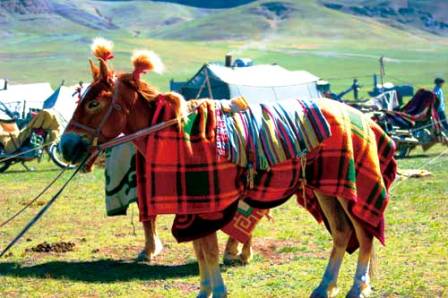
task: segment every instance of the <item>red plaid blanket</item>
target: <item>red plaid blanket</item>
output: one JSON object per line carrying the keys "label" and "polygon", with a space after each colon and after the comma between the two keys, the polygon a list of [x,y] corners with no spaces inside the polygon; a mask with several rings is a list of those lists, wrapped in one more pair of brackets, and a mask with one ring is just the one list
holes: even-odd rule
{"label": "red plaid blanket", "polygon": [[[233,217],[238,199],[243,198],[253,207],[270,208],[282,203],[297,192],[299,202],[304,203],[300,188],[301,169],[299,160],[295,159],[273,166],[270,171],[259,171],[254,178],[254,187],[250,190],[246,188],[246,171],[224,160],[218,160],[214,142],[208,140],[193,127],[192,136],[186,136],[176,128],[166,129],[148,137],[146,160],[138,159],[137,166],[140,218],[145,221],[155,214],[178,214],[173,227],[173,233],[179,241],[191,240],[221,228],[227,224],[231,225],[234,235],[238,229],[238,217]],[[318,190],[324,193],[345,198],[351,202],[351,212],[362,221],[373,235],[384,242],[384,220],[383,213],[388,201],[388,189],[395,176],[396,166],[393,156],[395,147],[392,142],[377,125],[352,108],[334,101],[322,100],[319,105],[331,126],[332,136],[307,156],[306,176],[307,180],[306,195],[306,207],[320,222],[324,219],[312,190]],[[174,117],[172,110],[166,104],[158,103],[159,115],[152,120],[154,124]],[[247,233],[251,231],[258,220],[250,220],[245,227]],[[228,211],[233,210],[232,217]],[[357,243],[353,242],[353,249]]]}
{"label": "red plaid blanket", "polygon": [[[301,190],[297,193],[298,201],[310,211],[319,222],[325,219],[312,190],[318,190],[323,193],[344,198],[350,201],[350,207],[352,214],[362,222],[367,230],[384,244],[384,212],[389,200],[388,190],[395,178],[397,167],[394,157],[395,147],[393,142],[378,125],[363,115],[358,111],[340,103],[329,100],[320,100],[319,105],[324,115],[332,128],[332,136],[323,142],[320,147],[307,156],[308,161],[306,169],[307,186],[306,191],[306,201],[304,201]],[[354,234],[348,251],[351,251],[358,246]]]}

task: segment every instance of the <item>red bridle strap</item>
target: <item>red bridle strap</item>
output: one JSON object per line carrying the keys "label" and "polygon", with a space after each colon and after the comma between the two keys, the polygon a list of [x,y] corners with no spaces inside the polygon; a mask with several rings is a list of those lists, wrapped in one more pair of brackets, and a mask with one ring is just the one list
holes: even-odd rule
{"label": "red bridle strap", "polygon": [[116,103],[116,96],[113,96],[112,101],[107,110],[104,116],[101,120],[98,126],[99,127],[94,128],[83,124],[76,121],[72,120],[71,125],[82,129],[86,131],[93,136],[94,139],[98,139],[101,135],[101,131],[103,127],[109,118],[112,113],[113,109],[114,110],[120,111],[122,109],[120,105]]}

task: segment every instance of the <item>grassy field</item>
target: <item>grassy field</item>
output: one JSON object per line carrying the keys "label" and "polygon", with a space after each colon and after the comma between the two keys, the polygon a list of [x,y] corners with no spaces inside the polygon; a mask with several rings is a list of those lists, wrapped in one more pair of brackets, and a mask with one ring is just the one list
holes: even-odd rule
{"label": "grassy field", "polygon": [[[161,216],[159,229],[165,246],[164,252],[151,265],[132,262],[143,245],[143,235],[137,217],[138,212],[134,205],[127,217],[109,218],[105,216],[103,188],[103,170],[97,169],[91,174],[78,176],[51,210],[0,263],[0,297],[104,297],[108,296],[163,297],[193,297],[198,289],[197,267],[190,244],[176,244],[170,233],[172,216]],[[446,202],[448,191],[446,180],[448,153],[445,147],[436,147],[427,153],[416,151],[410,159],[400,161],[400,168],[407,169],[423,168],[431,171],[434,176],[422,179],[399,180],[393,187],[391,201],[387,211],[387,247],[376,246],[380,262],[379,272],[373,283],[375,297],[448,297],[448,246],[448,208]],[[306,297],[318,283],[325,266],[331,245],[331,239],[324,227],[317,224],[312,217],[292,200],[273,211],[274,223],[263,220],[255,232],[255,257],[252,263],[245,267],[221,267],[230,293],[230,297]],[[25,172],[18,164],[0,176],[2,187],[0,194],[0,203],[3,207],[0,216],[1,222],[24,205],[59,172],[54,165],[45,162],[34,165],[36,172]],[[48,200],[48,196],[41,199],[22,217],[13,224],[0,230],[0,247],[4,247],[35,212]],[[29,249],[46,241],[52,243],[62,241],[75,243],[74,251],[65,253],[48,253],[34,252]],[[355,269],[356,255],[345,258],[339,285],[343,292],[349,289]],[[220,234],[221,252],[226,236]]]}
{"label": "grassy field", "polygon": [[[257,63],[277,63],[291,70],[307,70],[331,82],[334,92],[348,88],[354,78],[359,78],[363,97],[372,89],[372,74],[379,72],[378,57],[386,56],[386,80],[396,83],[412,83],[416,88],[431,87],[435,76],[448,77],[447,39],[412,31],[406,32],[365,19],[347,17],[338,12],[322,9],[315,0],[299,1],[286,0],[296,8],[296,15],[286,23],[279,23],[271,30],[259,30],[266,20],[256,16],[246,18],[248,11],[258,6],[236,7],[231,13],[224,11],[190,22],[184,27],[175,24],[164,29],[144,31],[137,37],[132,35],[143,26],[156,27],[170,15],[175,14],[183,18],[196,17],[199,12],[191,8],[163,7],[159,21],[153,13],[145,19],[136,17],[158,4],[141,1],[127,13],[143,21],[134,23],[122,15],[115,22],[130,27],[128,33],[120,30],[99,32],[60,18],[33,18],[33,23],[15,22],[8,28],[0,28],[7,33],[0,43],[0,77],[8,77],[14,84],[49,80],[55,87],[63,78],[68,85],[90,80],[88,64],[90,40],[100,34],[116,42],[114,68],[125,71],[130,69],[130,52],[136,48],[149,48],[159,53],[167,66],[167,71],[163,76],[147,75],[146,79],[165,91],[171,78],[181,81],[190,78],[204,63],[223,60],[226,53],[231,52],[236,57],[250,57]],[[170,233],[172,216],[161,216],[159,229],[166,250],[151,265],[132,262],[144,244],[136,207],[132,207],[127,217],[109,218],[105,216],[103,171],[97,168],[92,174],[77,176],[50,211],[0,263],[0,297],[194,297],[198,290],[198,271],[191,244],[176,244]],[[427,152],[415,151],[412,158],[399,161],[400,169],[424,168],[433,172],[431,177],[398,181],[393,187],[391,200],[387,212],[387,247],[377,247],[381,269],[373,283],[375,297],[448,297],[448,192],[447,177],[448,153],[445,147],[438,146]],[[327,261],[332,241],[325,229],[292,200],[273,211],[275,224],[264,219],[255,232],[255,258],[250,265],[243,267],[221,267],[231,297],[307,297],[319,282]],[[0,223],[28,203],[59,171],[54,165],[46,161],[40,164],[32,164],[37,170],[28,173],[18,164],[0,176]],[[26,214],[11,225],[0,229],[0,248],[4,247],[50,197],[46,196],[38,201]],[[340,278],[341,295],[349,290],[355,270],[356,259],[357,255],[346,257]],[[62,241],[74,243],[74,250],[66,253],[41,253],[30,250],[45,241],[53,243]],[[213,38],[215,32],[226,29],[230,32],[243,31],[242,38],[231,41],[192,41],[201,37]],[[94,1],[103,12],[110,13],[117,9],[130,9],[125,0],[111,4]],[[78,1],[92,12],[91,1]],[[220,234],[221,252],[225,242],[225,236]],[[186,39],[190,41],[159,39],[153,37]]]}

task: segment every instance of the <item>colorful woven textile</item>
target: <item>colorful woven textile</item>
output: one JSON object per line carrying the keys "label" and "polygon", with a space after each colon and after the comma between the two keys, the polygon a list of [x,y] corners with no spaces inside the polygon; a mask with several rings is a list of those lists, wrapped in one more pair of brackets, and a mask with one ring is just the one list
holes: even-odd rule
{"label": "colorful woven textile", "polygon": [[106,210],[108,216],[125,215],[130,203],[137,201],[137,190],[136,167],[136,154],[134,146],[132,143],[126,143],[106,150],[105,175],[105,192]]}
{"label": "colorful woven textile", "polygon": [[[219,135],[224,133],[227,137],[217,138],[217,148],[224,148],[227,159],[234,164],[247,169],[249,164],[257,170],[267,170],[273,166],[287,160],[299,157],[309,152],[330,135],[330,129],[315,102],[304,100],[292,100],[270,104],[250,105],[249,109],[237,113],[231,112],[223,112],[218,114],[217,129]],[[217,110],[222,109],[221,104],[216,101]]]}
{"label": "colorful woven textile", "polygon": [[[315,216],[318,221],[322,221],[324,217],[313,191],[317,190],[322,193],[343,198],[349,201],[352,214],[361,221],[369,232],[384,243],[384,211],[388,203],[388,190],[396,175],[397,165],[394,159],[395,147],[393,142],[378,125],[356,110],[334,101],[322,99],[318,104],[332,129],[332,136],[323,142],[319,148],[307,156],[306,176],[307,180],[306,199],[304,200],[301,191],[297,192],[298,200],[304,206]],[[354,236],[351,243],[353,248],[358,247]]]}
{"label": "colorful woven textile", "polygon": [[433,92],[425,90],[419,90],[413,98],[399,111],[385,111],[386,114],[391,122],[400,128],[407,129],[413,128],[418,122],[423,123],[428,123],[431,121],[434,131],[439,132],[448,129],[448,125],[446,122],[444,113],[440,113],[440,102]]}
{"label": "colorful woven textile", "polygon": [[252,207],[242,200],[240,200],[238,204],[238,208],[231,222],[226,225],[221,230],[235,239],[242,243],[246,243],[250,238],[254,229],[258,223],[263,217],[267,215],[269,209],[258,209]]}
{"label": "colorful woven textile", "polygon": [[[194,214],[221,211],[236,200],[242,197],[246,187],[244,171],[245,167],[238,167],[246,164],[240,160],[225,161],[219,156],[216,141],[210,141],[200,130],[202,117],[192,117],[189,122],[188,133],[180,132],[178,128],[174,127],[163,130],[148,137],[145,170],[145,185],[141,187],[141,193],[149,199],[142,203],[145,209],[141,214],[144,218],[149,215],[162,214]],[[225,121],[243,122],[237,125],[228,124],[226,129],[228,137],[238,135],[232,130],[238,130],[245,137],[238,137],[238,140],[225,145],[227,151],[246,151],[246,147],[251,147],[257,160],[257,169],[263,168],[267,165],[275,165],[280,162],[288,161],[318,145],[321,140],[329,136],[329,127],[316,105],[310,102],[290,101],[291,109],[298,109],[288,113],[283,105],[263,106],[260,110],[264,111],[263,121],[270,126],[272,133],[268,133],[263,129],[257,128],[255,122],[263,122],[259,119],[244,111],[240,113],[232,113]],[[159,99],[152,125],[175,117],[169,104]],[[294,183],[285,184],[291,180],[274,174],[278,171],[273,171],[269,176],[279,176],[279,188],[275,188],[275,183],[269,191],[274,191],[275,195],[269,197],[276,199],[282,198],[287,185],[294,187]],[[277,144],[277,152],[283,151],[283,157],[274,157],[273,151],[261,149],[263,143]],[[288,167],[286,175],[290,176],[293,172]],[[263,166],[260,157],[267,160]],[[298,175],[292,178],[298,180]],[[266,134],[262,138],[259,134]],[[298,121],[295,126],[293,121]],[[208,119],[208,115],[203,116]]]}
{"label": "colorful woven textile", "polygon": [[[175,127],[161,131],[148,137],[146,158],[137,159],[137,166],[140,216],[141,220],[148,220],[152,215],[167,213],[178,214],[177,221],[173,227],[173,233],[179,241],[196,239],[190,235],[180,235],[179,230],[204,233],[221,228],[232,219],[224,220],[227,208],[235,208],[238,199],[243,198],[250,206],[258,208],[270,208],[280,204],[296,193],[300,202],[319,220],[325,220],[314,195],[313,189],[349,200],[352,214],[362,221],[370,233],[384,242],[384,210],[388,201],[388,189],[395,176],[396,164],[393,158],[394,145],[378,126],[355,110],[343,104],[327,100],[320,100],[318,104],[324,117],[331,127],[332,136],[322,141],[321,145],[306,155],[306,198],[302,197],[300,186],[302,182],[300,159],[294,158],[272,166],[269,171],[258,170],[254,178],[254,187],[249,190],[246,186],[246,169],[219,157],[216,142],[199,133],[199,118],[192,126],[191,135],[182,133]],[[169,106],[161,100],[156,103],[158,117],[153,118],[153,124],[175,117]],[[220,220],[220,225],[211,226],[212,219]],[[350,248],[358,247],[355,240]],[[217,131],[216,138],[224,137]]]}

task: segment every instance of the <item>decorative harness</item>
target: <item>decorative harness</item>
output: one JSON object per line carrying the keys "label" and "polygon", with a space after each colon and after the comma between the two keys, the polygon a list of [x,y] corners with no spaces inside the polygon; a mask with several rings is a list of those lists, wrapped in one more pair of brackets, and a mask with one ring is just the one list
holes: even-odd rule
{"label": "decorative harness", "polygon": [[[89,133],[94,139],[93,140],[93,145],[96,146],[99,137],[104,137],[104,135],[102,135],[101,131],[103,127],[109,118],[113,111],[113,110],[120,111],[122,110],[122,107],[118,104],[116,102],[117,98],[115,93],[113,97],[112,96],[112,101],[107,110],[105,114],[101,120],[98,126],[99,127],[94,128],[81,123],[72,119],[71,124],[74,126],[82,129]],[[85,91],[85,95],[90,89],[90,85],[89,88]],[[82,98],[81,101],[79,102],[82,102]]]}

